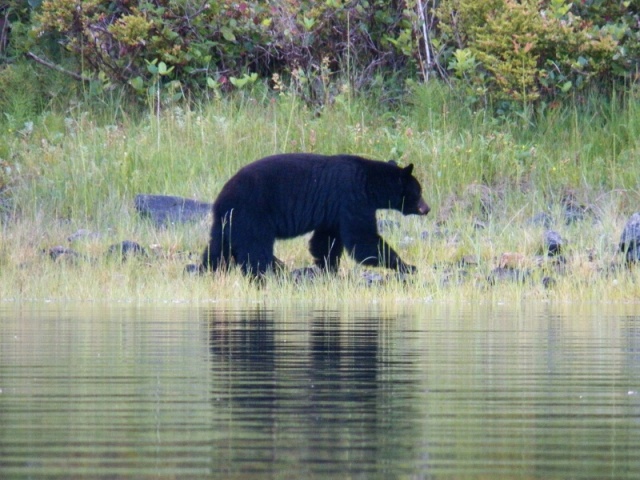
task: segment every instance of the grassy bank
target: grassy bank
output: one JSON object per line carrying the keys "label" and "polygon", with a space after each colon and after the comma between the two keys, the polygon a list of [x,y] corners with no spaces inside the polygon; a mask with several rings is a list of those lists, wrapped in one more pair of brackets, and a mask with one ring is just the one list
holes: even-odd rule
{"label": "grassy bank", "polygon": [[[197,106],[167,106],[135,117],[119,108],[93,109],[77,106],[62,113],[51,112],[21,126],[4,127],[0,137],[3,191],[2,244],[0,248],[0,280],[3,300],[216,301],[310,298],[330,301],[404,301],[446,299],[498,301],[524,297],[575,300],[636,300],[639,296],[637,272],[611,269],[621,260],[614,250],[627,217],[640,208],[640,99],[630,93],[619,99],[583,98],[572,104],[505,119],[467,109],[444,87],[433,85],[417,89],[400,104],[391,107],[345,92],[319,112],[286,93],[275,97],[258,91]],[[419,267],[418,275],[403,282],[392,277],[382,284],[366,282],[358,266],[346,261],[338,277],[298,283],[288,279],[272,279],[260,290],[236,274],[203,279],[182,275],[184,264],[194,262],[206,243],[210,220],[158,229],[135,213],[132,202],[137,193],[164,193],[212,202],[225,181],[241,166],[265,155],[288,151],[308,151],[328,154],[344,152],[414,164],[433,212],[425,219],[382,213],[381,218],[391,220],[383,234],[405,259]],[[564,265],[539,264],[544,227],[532,219],[543,212],[566,241]],[[515,267],[531,273],[524,282],[503,281],[490,288],[485,280],[505,252],[522,254]],[[122,264],[103,255],[109,245],[124,239],[136,240],[151,252],[150,257]],[[310,264],[303,238],[277,244],[276,254],[292,268]],[[52,262],[42,251],[56,245],[69,246],[90,260]],[[97,234],[68,243],[67,236],[84,228]],[[568,224],[567,212],[575,206],[581,218]],[[542,285],[543,277],[554,277],[556,284],[550,290]]]}

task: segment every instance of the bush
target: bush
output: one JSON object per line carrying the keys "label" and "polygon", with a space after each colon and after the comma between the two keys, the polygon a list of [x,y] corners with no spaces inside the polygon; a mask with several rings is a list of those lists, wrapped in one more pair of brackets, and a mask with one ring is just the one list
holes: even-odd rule
{"label": "bush", "polygon": [[250,72],[269,77],[275,73],[318,78],[323,67],[325,72],[349,71],[360,85],[380,70],[400,70],[407,58],[391,44],[403,26],[402,2],[372,0],[347,6],[340,0],[321,2],[290,0],[278,2],[223,1],[206,3],[192,0],[115,1],[85,0],[45,0],[36,18],[39,33],[54,33],[85,69],[102,80],[107,88],[112,85],[129,85],[139,94],[147,93],[156,94],[160,85],[171,87],[168,92],[173,94],[208,88],[220,89],[242,86],[251,78]]}
{"label": "bush", "polygon": [[[501,101],[528,103],[557,97],[591,85],[596,81],[602,83],[626,73],[631,65],[637,63],[637,23],[632,22],[638,15],[623,5],[629,2],[618,2],[616,20],[605,21],[613,9],[603,7],[604,2],[582,2],[580,9],[563,0],[540,1],[536,0],[443,0],[437,10],[443,39],[456,48],[447,66],[467,88],[472,100]],[[633,44],[633,50],[626,49],[627,43]],[[600,3],[600,10],[592,6]]]}
{"label": "bush", "polygon": [[103,91],[124,85],[140,99],[170,100],[194,93],[219,93],[245,87],[260,78],[275,85],[290,83],[308,102],[330,102],[345,81],[356,89],[402,85],[406,79],[428,79],[434,74],[451,78],[472,103],[519,105],[554,99],[596,85],[637,80],[640,57],[640,19],[637,3],[608,0],[587,0],[571,3],[564,0],[365,0],[351,3],[343,0],[220,0],[212,3],[202,0],[32,0],[12,0],[1,10],[12,23],[11,34],[15,52],[40,51],[56,65],[68,58],[56,50],[61,44],[76,64],[66,72],[91,78],[91,91]]}

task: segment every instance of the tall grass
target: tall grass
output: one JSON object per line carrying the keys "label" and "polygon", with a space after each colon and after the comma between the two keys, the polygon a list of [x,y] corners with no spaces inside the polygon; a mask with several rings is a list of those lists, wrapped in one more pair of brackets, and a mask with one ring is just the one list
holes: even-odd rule
{"label": "tall grass", "polygon": [[[271,95],[260,90],[196,105],[169,105],[140,115],[106,109],[77,108],[50,112],[30,120],[31,128],[0,123],[0,157],[4,190],[0,279],[4,298],[26,298],[223,300],[241,296],[258,301],[267,297],[362,298],[374,301],[383,293],[394,299],[491,298],[506,292],[507,296],[545,298],[561,295],[600,298],[603,289],[613,298],[633,299],[637,297],[636,274],[602,275],[616,259],[615,245],[628,214],[640,209],[640,99],[633,91],[615,98],[588,96],[574,103],[510,118],[497,118],[484,111],[473,111],[445,87],[434,83],[414,88],[402,104],[390,106],[345,92],[318,113],[291,94]],[[347,153],[414,164],[434,213],[425,219],[381,213],[401,226],[382,233],[406,260],[419,266],[420,274],[405,283],[392,278],[381,286],[367,286],[357,265],[347,259],[338,277],[298,284],[288,279],[272,280],[259,290],[235,273],[208,279],[182,276],[183,265],[195,259],[207,241],[208,221],[159,230],[137,216],[132,206],[136,193],[161,193],[212,201],[226,180],[240,167],[264,155],[295,151]],[[570,267],[581,276],[561,275],[554,291],[544,290],[540,281],[545,272],[538,268],[530,285],[508,284],[485,290],[486,277],[504,252],[519,252],[531,259],[540,251],[542,230],[528,221],[538,212],[547,212],[557,220],[555,226],[568,240]],[[40,251],[56,244],[68,245],[67,236],[82,227],[102,235],[72,246],[97,260],[76,265],[49,261]],[[107,245],[126,238],[157,248],[150,259],[121,264],[103,258]],[[309,264],[304,238],[277,244],[277,255],[293,267]],[[589,208],[588,220],[572,225],[563,224],[561,200],[569,195]],[[480,260],[464,277],[442,272],[469,254]]]}

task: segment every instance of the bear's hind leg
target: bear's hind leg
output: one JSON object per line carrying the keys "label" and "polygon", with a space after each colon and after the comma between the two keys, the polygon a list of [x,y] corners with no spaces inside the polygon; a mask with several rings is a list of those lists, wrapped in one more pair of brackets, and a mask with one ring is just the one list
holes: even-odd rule
{"label": "bear's hind leg", "polygon": [[221,222],[217,220],[212,227],[211,231],[210,240],[202,255],[202,259],[200,269],[201,272],[208,271],[215,271],[222,268],[222,269],[227,268],[230,262],[230,247],[226,232]]}
{"label": "bear's hind leg", "polygon": [[338,270],[340,259],[344,249],[343,244],[337,232],[324,230],[315,230],[309,242],[309,250],[313,257],[316,266],[327,271],[334,273]]}
{"label": "bear's hind leg", "polygon": [[259,239],[254,237],[252,241],[244,241],[235,243],[232,250],[232,255],[237,265],[239,265],[243,273],[255,277],[263,276],[268,271],[272,270],[274,263],[273,247],[275,242],[275,238],[263,237]]}

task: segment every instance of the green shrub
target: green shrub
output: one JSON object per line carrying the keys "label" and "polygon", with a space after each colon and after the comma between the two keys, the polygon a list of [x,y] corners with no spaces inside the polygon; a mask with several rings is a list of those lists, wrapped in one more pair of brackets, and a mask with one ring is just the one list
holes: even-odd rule
{"label": "green shrub", "polygon": [[438,9],[442,32],[446,40],[455,45],[456,50],[448,66],[473,94],[485,95],[484,100],[528,103],[559,96],[592,85],[595,80],[604,81],[632,55],[621,50],[622,33],[616,30],[614,22],[602,27],[589,19],[590,10],[573,8],[573,4],[560,0],[541,1],[537,0],[443,0]]}
{"label": "green shrub", "polygon": [[429,80],[433,74],[448,77],[469,102],[508,108],[554,99],[592,88],[637,81],[640,62],[640,16],[637,3],[606,0],[587,0],[571,3],[565,0],[405,0],[401,1],[287,0],[222,0],[215,2],[195,0],[11,0],[0,9],[11,24],[11,48],[5,48],[5,55],[40,54],[55,68],[61,66],[76,77],[89,77],[87,93],[101,93],[124,85],[138,98],[156,106],[186,96],[215,96],[259,82],[273,86],[290,85],[307,103],[322,104],[333,102],[343,88],[396,91],[408,80]]}
{"label": "green shrub", "polygon": [[[190,0],[118,1],[83,0],[45,0],[36,18],[37,31],[57,34],[67,49],[75,54],[81,67],[101,79],[106,87],[128,84],[139,94],[148,93],[155,95],[160,84],[173,84],[172,94],[210,88],[218,90],[241,86],[243,78],[251,78],[250,71],[269,78],[274,73],[305,76],[314,80],[328,71],[345,71],[353,73],[357,83],[362,84],[381,68],[400,69],[406,56],[392,45],[401,35],[403,12],[399,4],[376,0],[348,5],[339,0],[329,0],[325,2],[301,1],[237,2],[229,0],[206,3]],[[162,79],[153,67],[165,64]],[[313,81],[305,87],[307,94],[314,93]]]}

